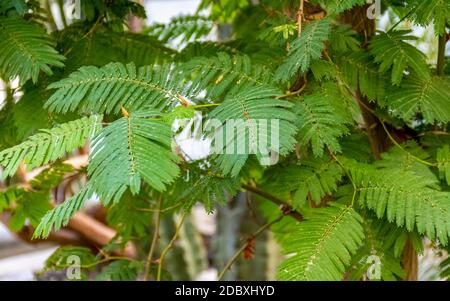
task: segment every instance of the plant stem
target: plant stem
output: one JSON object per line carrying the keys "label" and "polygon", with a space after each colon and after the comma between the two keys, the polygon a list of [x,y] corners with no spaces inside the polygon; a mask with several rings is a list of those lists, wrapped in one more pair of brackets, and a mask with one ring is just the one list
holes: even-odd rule
{"label": "plant stem", "polygon": [[[240,255],[245,249],[248,243],[244,243],[236,252],[230,259],[227,263],[224,268],[221,272],[218,277],[218,281],[220,281],[231,267],[238,259]],[[285,215],[281,215],[273,221],[266,224],[261,227],[252,234],[251,234],[249,238],[254,238],[261,234],[263,232],[274,224],[280,221]]]}
{"label": "plant stem", "polygon": [[241,187],[256,194],[266,199],[279,206],[284,215],[289,215],[296,219],[296,220],[301,221],[303,220],[303,216],[297,211],[293,210],[292,205],[288,204],[282,200],[266,192],[261,190],[256,187],[246,184],[245,184]]}
{"label": "plant stem", "polygon": [[302,26],[304,10],[304,0],[300,0],[300,2],[298,14],[298,21],[297,19],[298,25],[298,35],[300,38],[302,31]]}
{"label": "plant stem", "polygon": [[161,254],[159,261],[156,280],[159,281],[161,280],[161,275],[163,263],[165,257],[172,247],[174,243],[177,239],[179,235],[181,228],[187,215],[187,212],[184,212],[180,221],[176,229],[176,231],[174,235],[169,243],[165,248]]}
{"label": "plant stem", "polygon": [[157,211],[156,218],[155,228],[152,241],[149,252],[147,258],[145,269],[144,280],[148,282],[150,270],[152,262],[153,255],[156,248],[157,243],[159,239],[159,231],[161,220],[161,213],[162,205],[163,201],[161,196],[159,202],[159,210]]}

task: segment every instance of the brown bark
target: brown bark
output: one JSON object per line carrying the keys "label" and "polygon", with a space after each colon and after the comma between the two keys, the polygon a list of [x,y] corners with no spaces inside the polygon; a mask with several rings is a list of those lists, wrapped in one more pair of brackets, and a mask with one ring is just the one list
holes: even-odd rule
{"label": "brown bark", "polygon": [[[355,96],[362,113],[366,130],[371,146],[373,154],[376,160],[381,159],[381,153],[387,150],[390,144],[390,142],[379,120],[373,113],[376,107],[374,103],[369,102],[367,98],[362,95],[359,89],[357,89]],[[344,13],[343,14],[342,18],[344,22],[351,25],[355,31],[364,36],[365,40],[362,46],[367,47],[371,37],[375,34],[376,28],[375,20],[367,18],[367,10],[369,5],[357,7]],[[405,280],[417,280],[418,268],[418,256],[410,240],[408,240],[403,254],[402,264],[406,272]]]}

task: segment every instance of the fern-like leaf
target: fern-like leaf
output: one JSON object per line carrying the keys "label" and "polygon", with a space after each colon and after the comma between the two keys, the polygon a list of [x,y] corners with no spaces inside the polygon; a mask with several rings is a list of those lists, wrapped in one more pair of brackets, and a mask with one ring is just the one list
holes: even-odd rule
{"label": "fern-like leaf", "polygon": [[347,126],[349,122],[347,117],[339,113],[332,102],[337,100],[328,98],[326,94],[320,93],[304,96],[302,101],[297,104],[295,110],[298,115],[297,124],[299,127],[298,135],[300,138],[300,145],[306,145],[311,142],[314,155],[318,157],[322,156],[325,147],[329,147],[334,152],[340,152],[341,150],[338,139],[349,132]]}
{"label": "fern-like leaf", "polygon": [[324,49],[324,43],[328,38],[330,30],[330,20],[326,19],[321,19],[323,20],[315,21],[306,26],[300,37],[294,40],[289,51],[287,60],[278,68],[276,75],[276,79],[280,81],[285,82],[293,78],[300,73],[305,73],[309,68],[312,61],[320,58],[322,54],[322,50]]}
{"label": "fern-like leaf", "polygon": [[410,171],[403,171],[388,169],[374,170],[367,166],[361,167],[352,170],[352,178],[359,192],[359,202],[375,212],[378,218],[382,218],[386,217],[389,222],[395,222],[399,227],[405,226],[408,231],[412,231],[415,226],[420,234],[425,234],[431,239],[438,238],[442,244],[446,245],[450,234],[450,193],[429,188],[435,186],[435,178],[428,179],[417,175]]}
{"label": "fern-like leaf", "polygon": [[392,72],[391,79],[393,84],[397,85],[401,83],[406,67],[410,67],[417,75],[427,81],[430,77],[429,70],[426,61],[426,57],[420,50],[404,41],[407,40],[416,40],[416,37],[409,35],[410,31],[406,30],[401,31],[385,32],[380,33],[371,40],[370,47],[371,54],[375,57],[375,62],[380,64],[380,71],[384,72],[388,70],[392,67]]}
{"label": "fern-like leaf", "polygon": [[33,238],[47,238],[52,230],[53,229],[57,231],[68,224],[73,215],[81,209],[85,203],[87,201],[93,197],[93,192],[87,186],[79,192],[61,204],[46,213],[41,219],[38,226],[33,234]]}
{"label": "fern-like leaf", "polygon": [[168,24],[157,24],[152,26],[147,30],[150,35],[158,37],[159,40],[165,43],[169,42],[173,42],[175,40],[180,43],[196,40],[200,38],[209,34],[212,30],[214,25],[213,21],[205,17],[196,15],[192,16],[181,16],[173,18]]}
{"label": "fern-like leaf", "polygon": [[125,191],[128,186],[132,193],[139,193],[141,184],[141,179],[157,190],[161,191],[165,189],[165,185],[173,181],[179,172],[177,164],[178,158],[171,150],[171,142],[172,134],[170,125],[153,118],[161,114],[155,111],[142,111],[129,114],[129,116],[118,119],[102,130],[92,143],[92,151],[88,168],[89,184],[98,195],[103,203],[107,205],[110,201],[117,202]]}
{"label": "fern-like leaf", "polygon": [[229,91],[231,87],[238,85],[251,84],[256,86],[267,87],[271,87],[272,73],[266,67],[252,63],[249,57],[245,55],[239,55],[231,56],[222,52],[213,57],[199,57],[185,63],[180,67],[184,72],[194,74],[194,78],[191,85],[192,90],[197,91],[206,90],[209,97],[213,99],[218,97]]}
{"label": "fern-like leaf", "polygon": [[306,221],[300,222],[293,232],[286,236],[282,242],[284,253],[293,255],[280,264],[278,271],[278,279],[283,280],[342,280],[346,268],[350,263],[351,255],[355,253],[362,244],[364,239],[364,233],[362,225],[362,219],[356,211],[350,207],[338,204],[334,204],[328,208],[312,209],[305,215]]}
{"label": "fern-like leaf", "polygon": [[50,111],[66,113],[78,109],[83,111],[98,112],[111,112],[118,113],[122,106],[131,111],[146,107],[164,108],[170,105],[174,105],[179,102],[179,94],[183,94],[179,86],[181,81],[173,71],[170,65],[156,66],[147,66],[138,68],[132,63],[125,65],[118,63],[112,63],[100,68],[90,66],[81,68],[65,79],[49,85],[49,89],[58,89],[47,101],[46,106]]}
{"label": "fern-like leaf", "polygon": [[414,12],[411,17],[415,23],[424,26],[425,26],[433,22],[435,34],[440,35],[445,34],[446,23],[448,21],[450,14],[450,2],[446,0],[413,0],[412,3]]}
{"label": "fern-like leaf", "polygon": [[[295,143],[294,136],[296,129],[293,123],[295,115],[288,109],[293,106],[289,102],[273,98],[277,95],[277,90],[269,88],[262,88],[249,85],[245,85],[229,92],[222,104],[212,111],[208,116],[209,120],[219,121],[220,125],[215,129],[214,146],[219,155],[218,162],[225,175],[229,174],[233,177],[238,174],[250,154],[256,154],[261,162],[266,161],[272,152],[283,155],[292,150]],[[213,126],[217,126],[214,121]],[[268,165],[268,162],[262,164]]]}
{"label": "fern-like leaf", "polygon": [[48,74],[53,74],[50,66],[63,67],[64,56],[60,55],[54,48],[54,43],[46,33],[37,25],[19,18],[7,17],[0,16],[0,74],[7,80],[12,79],[18,75],[22,84],[31,78],[33,82],[37,82],[40,70]]}
{"label": "fern-like leaf", "polygon": [[13,175],[21,162],[26,163],[29,169],[43,165],[62,157],[68,152],[72,151],[79,147],[83,146],[101,127],[101,116],[94,115],[90,117],[86,117],[60,125],[54,128],[47,130],[42,130],[42,132],[30,137],[24,142],[16,146],[4,150],[0,152],[0,166],[4,167],[3,174],[4,178]]}
{"label": "fern-like leaf", "polygon": [[386,102],[389,109],[396,115],[406,120],[413,118],[416,114],[421,113],[425,122],[431,124],[436,121],[441,122],[450,122],[450,81],[444,78],[438,77],[425,78],[416,76],[410,76],[404,80],[399,88],[393,87],[388,90]]}

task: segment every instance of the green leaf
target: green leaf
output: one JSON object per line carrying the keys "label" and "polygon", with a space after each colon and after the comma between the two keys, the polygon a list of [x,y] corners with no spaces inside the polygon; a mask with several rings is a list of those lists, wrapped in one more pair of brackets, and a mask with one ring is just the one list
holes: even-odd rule
{"label": "green leaf", "polygon": [[408,231],[412,231],[415,226],[420,234],[426,234],[430,239],[434,239],[438,238],[441,243],[446,245],[450,234],[450,193],[436,190],[431,188],[436,183],[434,178],[427,178],[417,175],[410,171],[404,171],[396,169],[383,169],[377,170],[372,169],[366,165],[362,165],[352,170],[352,178],[359,192],[359,202],[376,213],[378,218],[385,218],[390,222],[395,222],[398,227],[405,226]]}
{"label": "green leaf", "polygon": [[21,83],[25,83],[30,77],[35,84],[38,80],[39,72],[42,71],[49,75],[53,73],[50,66],[63,67],[64,56],[60,55],[54,48],[54,43],[46,33],[37,25],[19,18],[0,16],[0,72],[2,77],[7,80],[13,79],[15,76],[19,76]]}
{"label": "green leaf", "polygon": [[400,30],[402,31],[381,32],[372,39],[369,46],[371,54],[375,57],[375,62],[380,64],[380,71],[384,72],[392,68],[391,80],[393,84],[398,85],[401,83],[406,68],[408,67],[412,69],[418,76],[424,80],[430,80],[430,74],[425,55],[415,47],[404,41],[407,40],[416,40],[416,37],[408,35],[411,31],[407,30]]}
{"label": "green leaf", "polygon": [[15,208],[13,209],[13,213],[10,220],[10,228],[14,231],[18,231],[23,228],[27,220],[28,220],[33,227],[36,227],[41,219],[45,214],[51,207],[50,202],[50,197],[48,193],[28,192],[24,192],[15,202]]}
{"label": "green leaf", "polygon": [[88,200],[93,197],[93,192],[87,186],[79,192],[67,200],[63,203],[57,206],[53,209],[49,211],[41,218],[39,223],[34,233],[33,234],[33,238],[47,238],[52,230],[58,231],[62,226],[67,226],[71,217],[83,207],[84,203]]}
{"label": "green leaf", "polygon": [[415,23],[420,25],[425,26],[431,23],[435,24],[434,25],[434,30],[436,35],[440,35],[445,34],[446,22],[448,22],[450,14],[450,2],[446,0],[414,0],[412,4],[414,8],[414,12],[411,18]]}
{"label": "green leaf", "polygon": [[67,153],[85,145],[87,140],[91,138],[98,131],[101,126],[101,116],[94,115],[90,117],[84,117],[77,120],[62,124],[54,128],[47,130],[43,130],[39,133],[30,137],[24,142],[16,146],[4,150],[0,152],[0,166],[4,167],[3,174],[3,179],[14,174],[22,161],[26,164],[28,169],[34,168],[56,160],[62,157]]}
{"label": "green leaf", "polygon": [[292,79],[299,74],[305,73],[309,68],[312,61],[319,59],[325,46],[324,43],[328,38],[330,31],[330,19],[323,19],[318,21],[314,21],[305,27],[300,37],[296,38],[292,44],[289,50],[288,56],[284,63],[279,67],[276,73],[276,80],[286,82]]}
{"label": "green leaf", "polygon": [[151,107],[156,108],[164,108],[179,103],[179,95],[183,94],[180,86],[182,81],[173,70],[171,65],[137,67],[132,63],[125,65],[118,63],[111,63],[103,67],[86,66],[73,73],[67,78],[49,85],[49,89],[58,89],[47,102],[45,107],[54,112],[65,112],[78,110],[82,111],[116,113],[120,112],[121,106],[130,111]]}
{"label": "green leaf", "polygon": [[139,111],[115,121],[101,131],[92,144],[92,151],[88,168],[89,184],[98,195],[104,204],[108,204],[112,201],[117,203],[128,186],[133,194],[139,193],[142,180],[158,191],[163,191],[168,183],[172,182],[179,173],[179,169],[176,163],[179,159],[171,150],[172,131],[170,125],[156,118],[161,114],[156,111]]}
{"label": "green leaf", "polygon": [[387,91],[387,95],[386,104],[393,114],[407,120],[412,119],[416,114],[421,113],[424,119],[425,123],[432,124],[435,122],[450,122],[450,81],[444,78],[435,76],[436,77],[426,78],[415,76],[410,76],[402,82],[401,87],[393,87]]}
{"label": "green leaf", "polygon": [[277,90],[266,88],[256,87],[249,85],[230,91],[221,105],[214,109],[208,116],[208,121],[217,121],[221,124],[211,123],[214,128],[214,137],[213,142],[216,153],[222,153],[216,156],[220,167],[225,175],[236,176],[239,172],[250,154],[255,154],[263,165],[269,165],[270,155],[275,153],[282,155],[287,154],[293,147],[295,143],[294,136],[296,129],[293,123],[295,116],[289,109],[293,106],[289,102],[273,98],[277,95]]}
{"label": "green leaf", "polygon": [[362,225],[362,217],[350,207],[338,204],[334,204],[326,208],[312,209],[305,213],[306,221],[299,222],[297,227],[281,241],[284,253],[291,256],[282,262],[278,269],[277,277],[281,280],[342,280],[347,266],[350,265],[351,255],[355,253],[362,244],[364,239],[364,233]]}
{"label": "green leaf", "polygon": [[220,51],[217,56],[209,57],[197,57],[181,65],[181,70],[187,73],[193,74],[194,78],[191,84],[191,90],[196,91],[201,91],[205,89],[209,98],[214,99],[221,96],[232,88],[241,85],[249,84],[262,87],[273,87],[272,81],[273,75],[269,69],[261,65],[254,64],[248,56],[244,55],[236,55],[232,56]]}
{"label": "green leaf", "polygon": [[302,101],[298,102],[295,108],[298,118],[296,123],[299,127],[298,135],[300,139],[299,141],[300,145],[306,145],[311,142],[314,155],[318,157],[322,156],[326,147],[330,148],[334,152],[340,152],[341,148],[339,144],[339,138],[347,134],[348,130],[347,126],[350,122],[347,116],[340,113],[336,103],[340,100],[333,97],[337,95],[328,95],[321,92],[305,96]]}

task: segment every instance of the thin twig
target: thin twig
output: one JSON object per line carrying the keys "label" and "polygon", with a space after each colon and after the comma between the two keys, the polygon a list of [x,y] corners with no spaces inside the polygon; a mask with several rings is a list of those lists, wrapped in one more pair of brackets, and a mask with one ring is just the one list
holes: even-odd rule
{"label": "thin twig", "polygon": [[282,200],[266,192],[261,190],[256,187],[246,184],[245,184],[241,187],[256,194],[266,199],[279,206],[284,215],[289,215],[296,219],[296,220],[301,221],[303,220],[303,216],[297,211],[294,210],[290,204],[288,204]]}
{"label": "thin twig", "polygon": [[187,212],[184,212],[180,221],[176,229],[176,231],[174,235],[169,243],[165,248],[161,254],[159,261],[158,267],[157,276],[156,280],[159,281],[161,280],[161,275],[163,263],[165,257],[172,247],[174,243],[178,238],[181,228],[187,215]]}
{"label": "thin twig", "polygon": [[[238,259],[240,255],[245,249],[248,243],[244,243],[236,252],[230,259],[227,263],[224,268],[221,272],[218,277],[218,281],[222,280],[222,279],[226,273],[231,267]],[[250,239],[255,238],[269,228],[274,224],[280,221],[285,215],[283,214],[271,222],[268,223],[259,228],[259,229],[249,236]]]}
{"label": "thin twig", "polygon": [[300,0],[300,4],[298,14],[298,21],[297,19],[298,25],[298,35],[300,38],[302,31],[302,26],[304,11],[304,0]]}
{"label": "thin twig", "polygon": [[160,196],[159,203],[159,211],[157,212],[156,219],[155,228],[152,241],[149,252],[147,258],[145,269],[144,279],[146,282],[149,278],[150,271],[153,255],[156,248],[156,245],[159,239],[159,231],[161,219],[161,212],[163,200]]}

